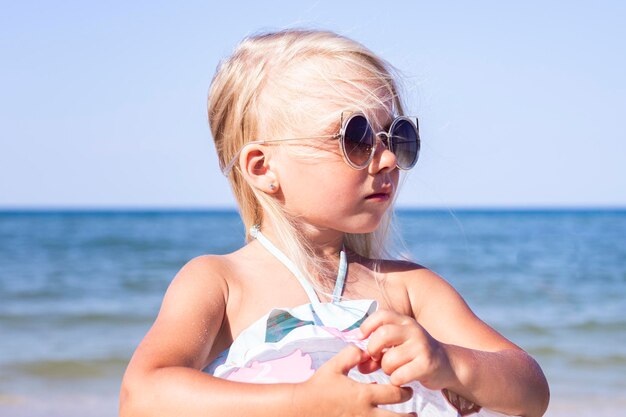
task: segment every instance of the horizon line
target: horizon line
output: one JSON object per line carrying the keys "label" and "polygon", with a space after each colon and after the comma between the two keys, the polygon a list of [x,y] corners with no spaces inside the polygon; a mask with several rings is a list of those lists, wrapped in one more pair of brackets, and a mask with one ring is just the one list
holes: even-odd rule
{"label": "horizon line", "polygon": [[[234,206],[127,206],[17,206],[0,206],[0,214],[34,214],[91,213],[126,213],[130,214],[167,213],[238,213],[238,208]],[[466,205],[457,206],[396,206],[393,211],[400,212],[493,212],[497,211],[504,212],[626,212],[626,205],[530,205],[526,206],[512,205]]]}

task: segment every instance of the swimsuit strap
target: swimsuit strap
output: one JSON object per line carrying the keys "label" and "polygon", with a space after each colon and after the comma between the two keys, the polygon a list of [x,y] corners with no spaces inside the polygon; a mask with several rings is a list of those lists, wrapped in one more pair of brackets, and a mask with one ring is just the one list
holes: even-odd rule
{"label": "swimsuit strap", "polygon": [[[287,267],[298,280],[313,305],[319,305],[320,301],[310,282],[304,276],[291,260],[270,241],[262,234],[258,225],[253,225],[250,230],[250,235],[257,240],[273,255],[282,263]],[[340,253],[340,258],[338,272],[333,293],[332,303],[338,302],[342,294],[347,272],[347,258],[343,249]]]}
{"label": "swimsuit strap", "polygon": [[347,261],[345,251],[342,249],[340,252],[340,257],[338,271],[334,289],[333,294],[332,302],[335,303],[339,302],[341,296],[343,292],[345,280],[347,273]]}

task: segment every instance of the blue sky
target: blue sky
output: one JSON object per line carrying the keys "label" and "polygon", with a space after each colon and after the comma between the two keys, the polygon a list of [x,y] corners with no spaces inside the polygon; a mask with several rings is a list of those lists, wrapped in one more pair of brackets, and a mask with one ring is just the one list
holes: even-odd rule
{"label": "blue sky", "polygon": [[419,165],[410,173],[399,198],[399,205],[415,207],[467,207],[626,206],[626,53],[626,3],[615,1],[585,2],[568,1],[386,2],[361,1],[357,2],[210,2],[206,1],[62,2],[4,2],[0,22],[0,208],[171,207],[234,207],[234,201],[224,178],[220,175],[206,119],[206,94],[216,66],[244,36],[262,30],[302,27],[331,29],[360,41],[396,66],[403,73],[411,112],[419,116],[423,147]]}

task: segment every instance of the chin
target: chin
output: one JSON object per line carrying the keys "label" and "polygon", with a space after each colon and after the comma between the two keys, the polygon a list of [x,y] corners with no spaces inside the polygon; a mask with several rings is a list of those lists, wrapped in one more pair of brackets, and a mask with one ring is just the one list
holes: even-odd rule
{"label": "chin", "polygon": [[[371,233],[377,230],[381,223],[383,217],[375,217],[377,218],[362,219],[365,221],[358,222],[354,222],[353,227],[348,227],[344,231],[351,234],[366,234]],[[347,226],[352,226],[351,224]]]}

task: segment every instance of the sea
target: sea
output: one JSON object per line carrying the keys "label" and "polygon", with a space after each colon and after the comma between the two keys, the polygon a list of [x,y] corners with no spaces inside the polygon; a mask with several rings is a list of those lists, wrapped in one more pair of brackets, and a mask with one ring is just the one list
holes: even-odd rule
{"label": "sea", "polygon": [[[225,254],[244,244],[244,229],[236,211],[90,211],[0,211],[0,416],[32,417],[117,416],[120,381],[129,359],[157,315],[163,295],[176,272],[191,258],[205,254]],[[397,227],[404,241],[404,255],[433,270],[450,282],[462,295],[478,316],[535,357],[547,376],[551,389],[551,404],[546,416],[625,416],[626,411],[626,210],[551,209],[547,210],[405,210],[397,211]]]}

